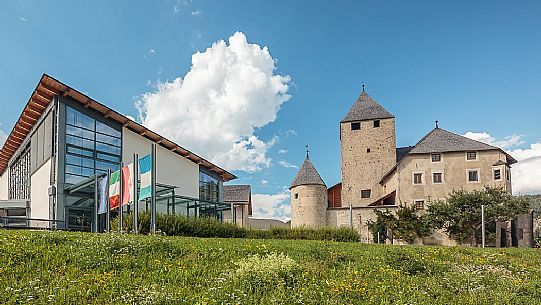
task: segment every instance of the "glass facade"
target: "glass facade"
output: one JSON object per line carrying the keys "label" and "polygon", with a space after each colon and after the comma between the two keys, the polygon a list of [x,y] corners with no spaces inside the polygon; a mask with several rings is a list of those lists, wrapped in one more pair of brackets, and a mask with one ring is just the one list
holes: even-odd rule
{"label": "glass facade", "polygon": [[199,199],[204,200],[215,202],[219,202],[219,180],[205,173],[200,172],[199,177]]}
{"label": "glass facade", "polygon": [[66,143],[65,184],[72,185],[80,182],[96,173],[107,173],[108,168],[114,171],[118,169],[121,159],[121,132],[66,105]]}

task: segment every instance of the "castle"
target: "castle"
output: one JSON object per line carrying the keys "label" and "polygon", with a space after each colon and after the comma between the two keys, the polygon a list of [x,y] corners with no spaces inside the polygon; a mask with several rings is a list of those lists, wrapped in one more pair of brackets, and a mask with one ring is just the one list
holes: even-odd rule
{"label": "castle", "polygon": [[[396,210],[400,205],[407,206],[414,205],[418,211],[425,210],[427,202],[447,198],[448,194],[454,190],[463,189],[469,191],[482,188],[486,185],[501,187],[511,193],[511,177],[510,166],[518,161],[501,149],[439,128],[437,120],[435,128],[413,146],[396,148],[395,117],[365,92],[363,83],[363,91],[340,123],[341,161],[341,182],[328,188],[311,162],[307,151],[306,158],[295,177],[290,187],[291,195],[291,226],[328,227],[351,226],[359,232],[364,240],[371,240],[366,221],[376,220],[375,209],[383,209]],[[454,243],[440,232],[436,232],[426,243],[445,244]]]}

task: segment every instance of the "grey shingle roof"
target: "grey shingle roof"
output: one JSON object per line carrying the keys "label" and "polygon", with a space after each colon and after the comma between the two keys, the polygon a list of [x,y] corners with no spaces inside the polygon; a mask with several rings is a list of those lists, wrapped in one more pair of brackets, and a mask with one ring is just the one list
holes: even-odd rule
{"label": "grey shingle roof", "polygon": [[234,202],[238,203],[245,202],[250,202],[251,190],[251,189],[250,185],[225,185],[224,188],[224,202]]}
{"label": "grey shingle roof", "polygon": [[440,128],[435,128],[419,141],[410,152],[411,154],[424,153],[445,152],[468,151],[499,150],[499,148],[474,140],[465,137],[445,130]]}
{"label": "grey shingle roof", "polygon": [[346,122],[368,120],[390,118],[394,118],[394,116],[379,104],[371,97],[367,93],[363,91],[357,100],[352,106],[346,115],[341,122],[342,123]]}
{"label": "grey shingle roof", "polygon": [[324,182],[315,168],[308,157],[307,157],[299,170],[296,175],[290,187],[290,189],[297,186],[304,185],[321,185],[326,186]]}
{"label": "grey shingle roof", "polygon": [[397,163],[401,161],[414,147],[415,146],[408,146],[406,147],[402,147],[396,148],[396,161]]}

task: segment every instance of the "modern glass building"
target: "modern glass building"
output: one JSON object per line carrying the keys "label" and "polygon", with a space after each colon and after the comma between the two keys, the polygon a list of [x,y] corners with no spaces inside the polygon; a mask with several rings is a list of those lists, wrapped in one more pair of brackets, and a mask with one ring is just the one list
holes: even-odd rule
{"label": "modern glass building", "polygon": [[[235,179],[234,175],[87,96],[47,75],[43,75],[0,152],[0,216],[2,225],[21,225],[31,227],[53,227],[82,230],[98,229],[103,227],[103,217],[93,224],[95,205],[94,178],[120,168],[121,164],[132,163],[135,152],[141,157],[150,153],[152,144],[157,144],[156,171],[157,213],[176,213],[197,216],[213,216],[223,220],[223,212],[230,207],[224,202],[223,183]],[[140,209],[148,209],[148,201],[140,203]]]}

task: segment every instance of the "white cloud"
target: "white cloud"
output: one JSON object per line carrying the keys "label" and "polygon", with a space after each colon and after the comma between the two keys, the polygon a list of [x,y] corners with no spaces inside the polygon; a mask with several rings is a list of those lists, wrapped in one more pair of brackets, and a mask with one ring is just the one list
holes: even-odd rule
{"label": "white cloud", "polygon": [[464,136],[468,138],[476,140],[482,142],[505,149],[515,146],[521,145],[526,142],[521,140],[522,135],[516,135],[516,134],[506,137],[502,140],[497,140],[489,134],[485,132],[467,132]]}
{"label": "white cloud", "polygon": [[284,160],[281,160],[277,163],[280,165],[286,168],[298,168],[298,166],[291,164],[288,162]]}
{"label": "white cloud", "polygon": [[192,11],[191,14],[193,16],[198,16],[203,12],[199,10],[195,10],[197,11]]}
{"label": "white cloud", "polygon": [[252,195],[253,215],[254,218],[265,218],[278,219],[283,221],[287,221],[291,219],[291,209],[289,201],[290,195],[289,190],[285,190],[277,194],[272,195],[266,194],[256,194]]}
{"label": "white cloud", "polygon": [[264,185],[268,184],[268,181],[266,180],[261,180],[261,184]]}
{"label": "white cloud", "polygon": [[295,136],[297,136],[297,132],[294,130],[289,130],[287,131],[286,132],[286,137]]}
{"label": "white cloud", "polygon": [[[530,194],[541,193],[541,143],[531,143],[529,148],[509,150],[507,152],[519,162],[512,166],[512,187],[514,195],[521,194]],[[506,137],[502,140],[497,140],[489,134],[485,132],[468,132],[463,136],[499,147],[503,149],[520,145],[524,143],[521,139],[521,135],[514,135]]]}
{"label": "white cloud", "polygon": [[19,16],[18,19],[24,22],[28,21],[28,19],[24,17]]}
{"label": "white cloud", "polygon": [[0,147],[3,147],[4,144],[7,139],[8,135],[2,130],[0,128]]}
{"label": "white cloud", "polygon": [[277,152],[280,154],[286,154],[288,151],[289,150],[281,149]]}
{"label": "white cloud", "polygon": [[230,170],[240,170],[251,172],[270,166],[271,159],[267,155],[267,150],[277,141],[276,137],[267,143],[255,136],[255,130],[275,121],[281,105],[291,97],[287,94],[290,76],[274,75],[276,61],[271,55],[266,47],[248,43],[246,37],[243,33],[238,32],[229,37],[228,44],[222,40],[218,41],[201,53],[197,52],[192,57],[192,65],[189,72],[183,78],[179,77],[169,82],[158,84],[157,91],[145,93],[136,104],[140,112],[141,121],[144,125],[183,146]]}

